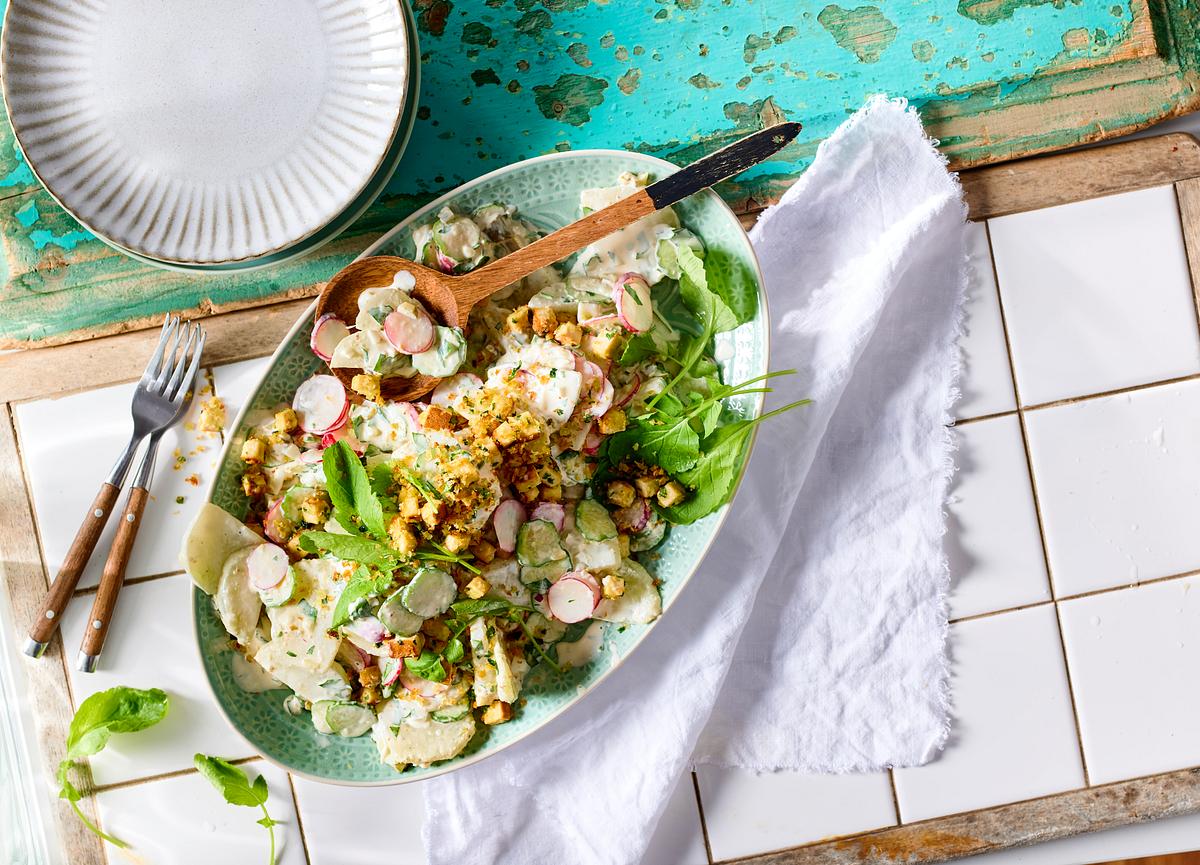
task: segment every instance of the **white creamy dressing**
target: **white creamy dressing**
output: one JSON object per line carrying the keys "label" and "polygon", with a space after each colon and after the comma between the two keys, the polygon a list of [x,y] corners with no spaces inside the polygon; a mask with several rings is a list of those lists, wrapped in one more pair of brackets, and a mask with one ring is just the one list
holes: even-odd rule
{"label": "white creamy dressing", "polygon": [[250,693],[259,693],[287,687],[270,675],[256,663],[248,659],[239,651],[233,651],[231,655],[231,670],[235,683],[244,691]]}
{"label": "white creamy dressing", "polygon": [[[590,245],[580,252],[572,272],[591,275],[618,275],[629,272],[639,273],[652,285],[660,281],[664,275],[658,264],[657,245],[662,234],[659,227],[675,230],[680,227],[678,217],[670,207],[650,214]],[[617,186],[583,191],[580,197],[582,206],[593,211],[601,209],[643,189],[630,173],[622,173]]]}
{"label": "white creamy dressing", "polygon": [[572,643],[560,642],[556,644],[557,657],[560,665],[576,668],[584,666],[592,662],[603,648],[604,636],[604,627],[602,622],[592,622],[578,641]]}

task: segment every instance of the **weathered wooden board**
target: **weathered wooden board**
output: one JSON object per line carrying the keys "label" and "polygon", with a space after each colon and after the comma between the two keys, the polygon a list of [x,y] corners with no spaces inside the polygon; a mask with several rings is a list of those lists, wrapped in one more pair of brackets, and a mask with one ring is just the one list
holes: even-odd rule
{"label": "weathered wooden board", "polygon": [[743,133],[784,117],[805,123],[802,138],[773,160],[725,186],[721,191],[738,210],[751,210],[776,197],[809,163],[820,141],[873,92],[905,96],[918,107],[955,167],[1002,160],[1117,134],[1195,107],[1199,10],[1184,0],[875,0],[870,6],[798,0],[410,0],[417,14],[423,61],[423,96],[410,149],[382,199],[340,241],[302,261],[240,276],[197,277],[160,272],[120,256],[79,228],[37,185],[3,120],[0,132],[0,346],[60,342],[144,326],[171,309],[193,309],[206,313],[315,293],[318,284],[381,232],[425,200],[495,167],[559,148],[625,147],[685,163]]}

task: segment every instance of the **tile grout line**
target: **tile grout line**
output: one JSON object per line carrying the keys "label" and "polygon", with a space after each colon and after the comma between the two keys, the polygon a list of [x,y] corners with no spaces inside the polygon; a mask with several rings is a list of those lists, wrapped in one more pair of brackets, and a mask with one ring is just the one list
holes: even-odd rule
{"label": "tile grout line", "polygon": [[1061,655],[1071,706],[1077,746],[1085,787],[1091,787],[1090,777],[1081,732],[1081,725],[1073,680],[1071,674],[1055,583],[1048,553],[1048,546],[1037,480],[1033,463],[1025,413],[1026,409],[1022,404],[1002,292],[990,234],[990,225],[985,222],[985,229],[995,281],[1002,328],[1009,361],[1017,409],[1017,413],[1038,530],[1059,640]]}
{"label": "tile grout line", "polygon": [[693,768],[690,772],[697,809],[699,818],[703,842],[708,863],[711,865],[716,861],[714,857],[705,818],[704,811],[697,772]]}
{"label": "tile grout line", "polygon": [[890,791],[895,814],[896,826],[908,825],[903,822],[900,808],[895,776],[895,767],[889,766],[887,770],[888,772]]}
{"label": "tile grout line", "polygon": [[[199,774],[195,767],[189,767],[148,776],[130,779],[103,785],[93,785],[93,794],[104,793],[109,791],[129,788],[164,780],[169,780],[193,774]],[[232,765],[243,765],[263,758],[258,754],[254,755],[225,760]]]}
{"label": "tile grout line", "polygon": [[[182,570],[176,570],[167,572],[127,578],[123,581],[122,586],[134,585],[181,575],[185,575],[186,572]],[[71,597],[76,598],[95,594],[98,591],[99,585],[81,588],[77,588],[73,593]]]}
{"label": "tile grout line", "polygon": [[312,860],[309,851],[309,847],[304,829],[298,797],[295,789],[293,775],[289,772],[285,771],[285,775],[287,779],[292,798],[294,810],[296,817],[297,826],[305,861],[311,865]]}
{"label": "tile grout line", "polygon": [[[1170,185],[1175,198],[1176,210],[1179,219],[1180,233],[1185,253],[1185,258],[1192,289],[1191,292],[1198,330],[1200,334],[1200,275],[1193,270],[1193,258],[1192,245],[1189,241],[1189,233],[1186,226],[1180,192],[1180,184],[1185,181],[1176,181]],[[1200,257],[1200,250],[1196,250],[1196,257]]]}

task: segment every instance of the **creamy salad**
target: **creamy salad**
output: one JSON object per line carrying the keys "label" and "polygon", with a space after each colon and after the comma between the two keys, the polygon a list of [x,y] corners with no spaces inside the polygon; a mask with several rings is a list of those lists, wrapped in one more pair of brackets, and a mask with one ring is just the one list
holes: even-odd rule
{"label": "creamy salad", "polygon": [[[412,295],[410,275],[363,293],[354,323],[324,317],[313,329],[312,349],[332,366],[358,370],[349,391],[331,374],[317,374],[299,386],[291,403],[250,422],[244,432],[242,488],[249,504],[244,522],[209,504],[191,529],[184,551],[188,571],[212,597],[221,620],[263,688],[286,688],[288,710],[307,716],[322,735],[373,738],[381,759],[399,770],[453,758],[489,726],[506,723],[520,711],[522,686],[533,666],[589,663],[598,623],[646,625],[661,614],[660,590],[648,567],[672,525],[694,522],[719,508],[731,494],[753,422],[732,416],[724,405],[728,396],[765,391],[762,380],[726,385],[710,352],[715,332],[731,329],[754,313],[707,272],[703,245],[668,208],[580,252],[569,266],[546,268],[494,295],[474,311],[465,331],[438,325]],[[468,213],[445,208],[414,233],[419,259],[446,272],[466,272],[535,240],[540,233],[511,206],[497,202]],[[380,397],[380,380],[417,372],[444,378],[426,403],[391,402]],[[584,212],[606,206],[642,186],[647,178],[623,174],[614,187],[586,191],[580,203]]]}

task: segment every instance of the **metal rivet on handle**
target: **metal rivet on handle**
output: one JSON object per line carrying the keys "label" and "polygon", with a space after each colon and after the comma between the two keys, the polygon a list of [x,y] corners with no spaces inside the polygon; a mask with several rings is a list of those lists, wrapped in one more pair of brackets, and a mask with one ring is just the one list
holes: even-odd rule
{"label": "metal rivet on handle", "polygon": [[95,518],[102,518],[104,515],[104,511],[100,508],[96,508],[93,513]]}
{"label": "metal rivet on handle", "polygon": [[126,521],[132,523],[135,519],[135,515],[131,513],[130,513],[126,515]]}
{"label": "metal rivet on handle", "polygon": [[55,619],[55,610],[47,610],[45,613],[45,619]]}
{"label": "metal rivet on handle", "polygon": [[98,619],[94,619],[92,623],[93,629],[98,630],[102,628],[102,621]]}

